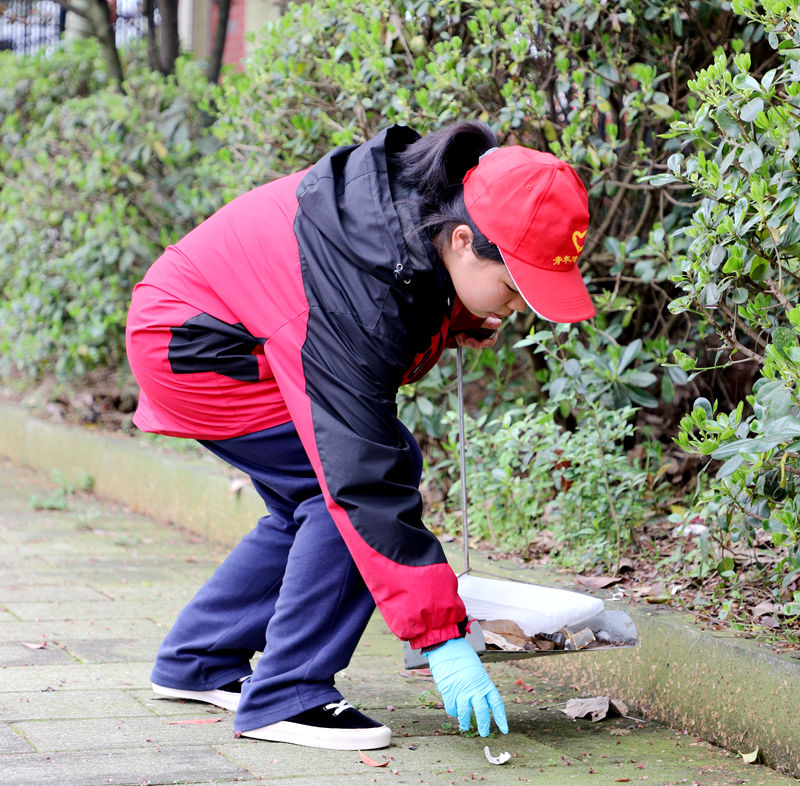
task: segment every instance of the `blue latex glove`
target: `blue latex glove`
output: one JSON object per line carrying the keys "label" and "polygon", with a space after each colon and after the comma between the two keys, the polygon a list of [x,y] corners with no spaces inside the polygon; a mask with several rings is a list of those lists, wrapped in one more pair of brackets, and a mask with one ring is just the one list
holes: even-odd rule
{"label": "blue latex glove", "polygon": [[489,734],[492,714],[499,729],[504,733],[508,733],[508,726],[504,704],[498,691],[488,675],[476,652],[465,639],[453,639],[425,654],[428,659],[432,676],[442,697],[447,714],[458,718],[460,730],[466,731],[470,728],[471,709],[475,712],[479,734],[484,737]]}

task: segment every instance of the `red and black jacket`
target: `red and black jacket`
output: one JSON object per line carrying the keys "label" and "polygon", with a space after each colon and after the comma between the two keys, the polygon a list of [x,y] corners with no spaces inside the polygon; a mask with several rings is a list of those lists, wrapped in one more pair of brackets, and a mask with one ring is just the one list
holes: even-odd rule
{"label": "red and black jacket", "polygon": [[391,631],[419,648],[457,637],[466,612],[457,592],[457,582],[438,541],[421,523],[422,505],[409,449],[397,428],[396,394],[400,385],[424,375],[436,363],[443,349],[456,298],[450,280],[429,239],[415,230],[415,195],[402,193],[389,168],[390,155],[419,137],[410,129],[394,126],[362,146],[337,148],[308,170],[259,187],[231,202],[166,251],[134,290],[127,330],[129,360],[142,392],[134,421],[142,430],[203,439],[220,439],[250,433],[290,421],[294,424],[317,475],[331,513]]}

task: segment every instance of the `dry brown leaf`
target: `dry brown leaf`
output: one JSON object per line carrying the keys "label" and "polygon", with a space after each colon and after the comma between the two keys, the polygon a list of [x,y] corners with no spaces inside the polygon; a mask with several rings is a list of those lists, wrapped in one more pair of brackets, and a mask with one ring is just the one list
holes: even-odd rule
{"label": "dry brown leaf", "polygon": [[197,725],[214,723],[221,722],[221,718],[201,718],[199,719],[186,719],[182,720],[168,721],[168,725]]}
{"label": "dry brown leaf", "polygon": [[359,749],[360,760],[365,764],[372,767],[384,767],[389,764],[389,760],[382,762],[378,762],[368,756]]}
{"label": "dry brown leaf", "polygon": [[764,601],[752,608],[751,613],[755,619],[756,618],[767,615],[773,615],[781,608],[777,605],[768,601]]}

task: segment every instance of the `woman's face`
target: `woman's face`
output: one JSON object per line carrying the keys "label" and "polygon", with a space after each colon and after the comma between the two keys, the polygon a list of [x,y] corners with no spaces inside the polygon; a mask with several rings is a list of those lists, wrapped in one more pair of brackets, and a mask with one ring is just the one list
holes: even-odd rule
{"label": "woman's face", "polygon": [[449,243],[443,245],[440,252],[445,266],[450,276],[457,295],[462,304],[474,315],[484,319],[488,317],[504,318],[516,311],[521,312],[526,310],[527,305],[517,290],[505,264],[477,257],[472,249],[473,233],[467,225],[460,225],[454,229],[449,238]]}

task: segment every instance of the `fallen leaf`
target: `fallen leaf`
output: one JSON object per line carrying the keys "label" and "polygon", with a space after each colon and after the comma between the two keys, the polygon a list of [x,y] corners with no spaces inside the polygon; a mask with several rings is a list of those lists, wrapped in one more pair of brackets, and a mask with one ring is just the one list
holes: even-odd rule
{"label": "fallen leaf", "polygon": [[619,582],[623,579],[619,576],[579,576],[577,579],[577,583],[590,588],[595,588],[597,589],[606,587]]}
{"label": "fallen leaf", "polygon": [[601,720],[610,714],[626,715],[628,711],[627,705],[619,699],[607,697],[595,697],[584,699],[570,699],[562,711],[572,719],[581,718],[589,716],[592,723]]}
{"label": "fallen leaf", "polygon": [[190,719],[170,721],[167,723],[170,725],[197,725],[214,723],[221,722],[221,718],[201,718],[199,719]]}
{"label": "fallen leaf", "polygon": [[756,618],[767,615],[773,615],[778,612],[780,607],[776,604],[767,601],[763,601],[751,609],[751,613],[755,619]]}
{"label": "fallen leaf", "polygon": [[620,736],[626,735],[631,733],[629,729],[611,729],[609,732],[611,735]]}
{"label": "fallen leaf", "polygon": [[754,763],[758,760],[759,754],[759,750],[758,746],[755,750],[749,753],[740,753],[742,760],[746,763]]}
{"label": "fallen leaf", "polygon": [[495,757],[491,755],[490,750],[488,745],[484,747],[484,752],[488,762],[494,765],[501,765],[508,761],[511,757],[510,753],[506,751],[502,753]]}
{"label": "fallen leaf", "polygon": [[26,647],[30,649],[41,649],[46,647],[46,642],[36,643],[25,642],[21,642],[22,646]]}
{"label": "fallen leaf", "polygon": [[389,764],[389,760],[382,762],[378,762],[374,760],[359,750],[360,760],[365,764],[372,767],[384,767]]}

